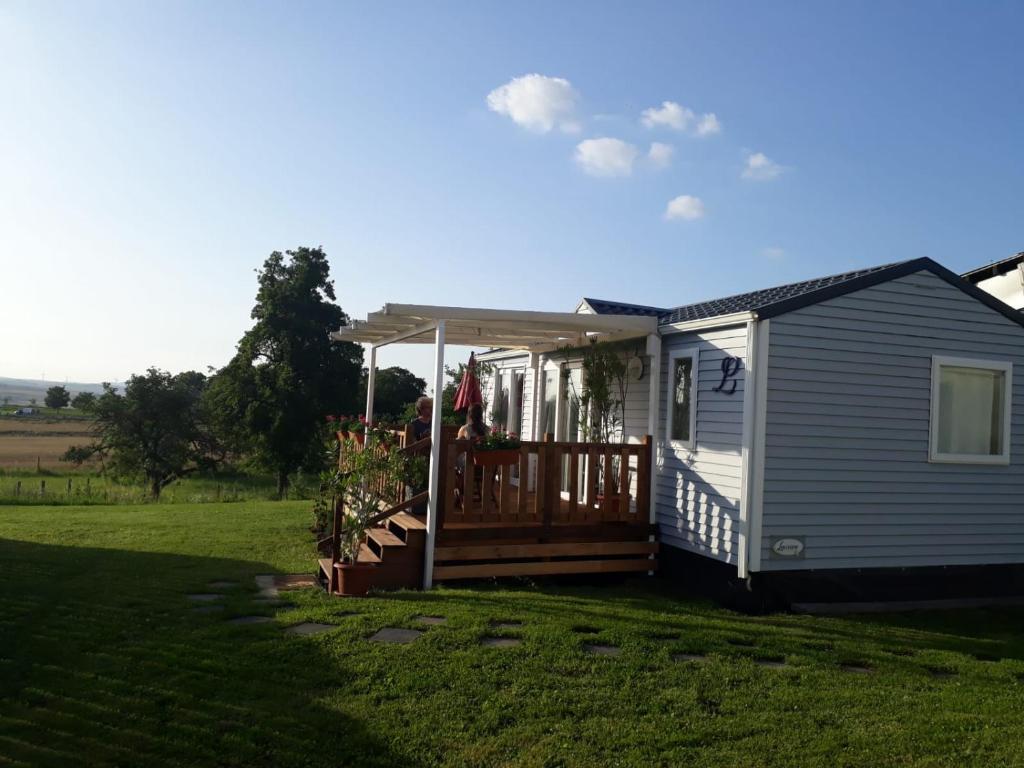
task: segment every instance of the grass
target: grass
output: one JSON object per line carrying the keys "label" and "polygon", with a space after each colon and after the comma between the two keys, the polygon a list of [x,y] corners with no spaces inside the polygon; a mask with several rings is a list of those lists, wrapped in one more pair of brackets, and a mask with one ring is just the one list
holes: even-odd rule
{"label": "grass", "polygon": [[[872,618],[746,617],[672,595],[660,581],[643,580],[602,586],[486,585],[343,600],[309,589],[286,593],[293,606],[274,609],[252,603],[258,573],[310,571],[313,560],[306,502],[252,503],[129,507],[3,507],[0,518],[0,765],[449,766],[988,766],[1024,764],[1024,613],[1008,609]],[[239,583],[225,590],[223,615],[195,613],[185,596],[222,579]],[[375,645],[365,638],[384,626],[427,629],[410,645]],[[293,637],[282,630],[303,620],[335,624],[336,630],[310,637]],[[224,618],[257,613],[274,617],[270,624],[232,626]],[[482,637],[519,636],[522,646],[482,648]],[[610,644],[622,649],[619,656],[591,656],[585,644]],[[446,624],[422,628],[415,615],[446,616]],[[784,668],[759,667],[757,659],[785,659]],[[704,661],[673,661],[679,653],[703,654]],[[869,668],[869,673],[846,671],[843,663]],[[522,622],[522,628],[496,628],[500,622]]]}

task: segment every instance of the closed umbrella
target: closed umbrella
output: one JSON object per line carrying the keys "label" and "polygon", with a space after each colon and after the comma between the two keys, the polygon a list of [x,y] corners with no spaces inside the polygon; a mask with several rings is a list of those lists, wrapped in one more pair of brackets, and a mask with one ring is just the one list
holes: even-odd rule
{"label": "closed umbrella", "polygon": [[475,354],[472,352],[455,395],[454,408],[456,412],[465,412],[472,404],[482,404],[483,400],[479,382],[476,373],[476,367]]}

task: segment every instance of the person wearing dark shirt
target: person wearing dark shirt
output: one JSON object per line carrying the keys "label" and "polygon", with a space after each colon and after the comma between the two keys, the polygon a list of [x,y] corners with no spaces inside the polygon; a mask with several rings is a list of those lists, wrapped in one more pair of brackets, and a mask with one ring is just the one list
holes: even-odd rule
{"label": "person wearing dark shirt", "polygon": [[[417,417],[409,423],[414,442],[429,437],[431,433],[433,402],[430,397],[423,396],[417,399],[415,406]],[[410,509],[413,515],[425,515],[427,511],[427,504],[420,504]],[[425,485],[421,487],[409,487],[409,495],[415,495],[428,489]]]}
{"label": "person wearing dark shirt", "polygon": [[418,441],[430,435],[431,429],[433,406],[433,402],[430,397],[422,396],[416,402],[415,409],[418,416],[409,423],[412,428],[414,440]]}

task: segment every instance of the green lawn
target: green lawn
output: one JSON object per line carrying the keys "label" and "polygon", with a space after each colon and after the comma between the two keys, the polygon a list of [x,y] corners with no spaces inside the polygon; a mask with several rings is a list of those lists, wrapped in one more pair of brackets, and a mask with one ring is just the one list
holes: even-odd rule
{"label": "green lawn", "polygon": [[[876,619],[820,619],[784,616],[750,618],[673,596],[656,581],[585,587],[520,584],[401,593],[360,600],[329,598],[312,588],[288,594],[295,607],[273,610],[253,605],[255,574],[312,570],[308,502],[230,504],[0,508],[0,765],[235,766],[599,766],[998,766],[1024,764],[1024,612],[998,610]],[[408,646],[370,644],[365,638],[382,627],[415,627],[417,613],[448,617]],[[185,596],[219,580],[233,580],[223,615],[195,613]],[[304,620],[336,624],[338,629],[311,637],[290,636],[282,630]],[[524,643],[514,648],[482,648],[478,641],[491,633],[518,636]],[[274,615],[270,624],[235,626],[225,623],[225,616]],[[620,656],[590,656],[585,643],[616,644]],[[674,661],[678,653],[706,653],[706,661]],[[786,659],[784,669],[757,666],[758,659]],[[522,621],[522,629],[495,630],[499,621]],[[845,671],[843,662],[867,666],[870,673]]]}

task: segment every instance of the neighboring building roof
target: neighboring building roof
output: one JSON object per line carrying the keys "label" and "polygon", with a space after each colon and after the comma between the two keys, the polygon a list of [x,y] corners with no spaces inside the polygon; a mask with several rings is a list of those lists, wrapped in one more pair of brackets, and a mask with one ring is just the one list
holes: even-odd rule
{"label": "neighboring building roof", "polygon": [[[929,271],[959,289],[1020,325],[1024,325],[1024,313],[1013,308],[929,258],[920,258],[907,261],[873,267],[682,306],[669,310],[584,299],[598,313],[622,313],[613,307],[629,307],[658,313],[660,325],[711,319],[746,312],[754,313],[760,319],[770,318],[849,293],[922,271]],[[599,305],[610,307],[603,310]]]}
{"label": "neighboring building roof", "polygon": [[1007,258],[975,269],[967,272],[961,276],[966,280],[975,284],[985,279],[1007,273],[1017,268],[1024,260],[1024,252],[1020,252],[1013,256]]}
{"label": "neighboring building roof", "polygon": [[649,306],[584,297],[581,302],[587,304],[597,314],[613,314],[647,316],[659,316],[667,312],[667,309]]}

